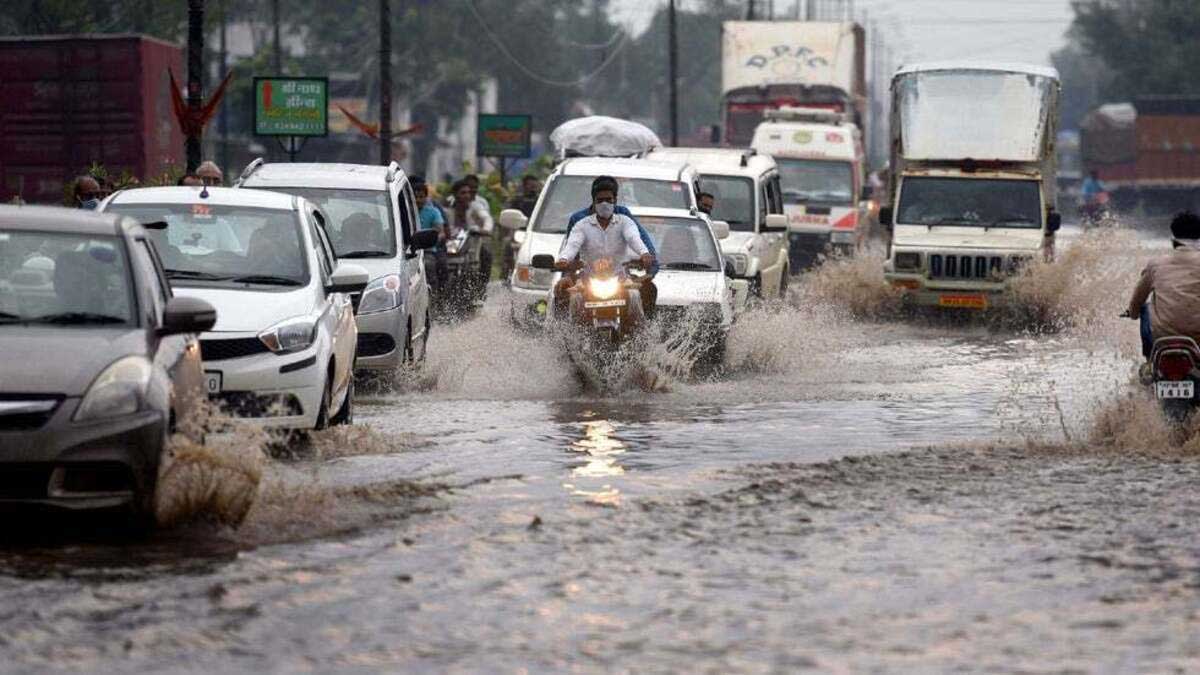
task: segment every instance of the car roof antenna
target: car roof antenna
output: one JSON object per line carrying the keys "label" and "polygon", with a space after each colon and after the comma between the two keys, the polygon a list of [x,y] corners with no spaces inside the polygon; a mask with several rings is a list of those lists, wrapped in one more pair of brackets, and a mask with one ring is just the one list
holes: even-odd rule
{"label": "car roof antenna", "polygon": [[202,199],[206,199],[209,197],[209,193],[207,189],[207,184],[204,184],[201,192],[198,196]]}

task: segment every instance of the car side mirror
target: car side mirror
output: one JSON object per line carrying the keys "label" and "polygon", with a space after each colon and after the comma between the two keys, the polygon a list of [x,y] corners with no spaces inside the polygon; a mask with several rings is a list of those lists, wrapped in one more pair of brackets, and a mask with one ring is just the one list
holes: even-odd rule
{"label": "car side mirror", "polygon": [[880,225],[889,230],[894,226],[894,211],[892,206],[882,206],[879,211],[879,221]]}
{"label": "car side mirror", "polygon": [[330,293],[358,293],[364,290],[370,279],[367,270],[361,266],[347,263],[339,263],[334,270],[326,287],[326,291]]}
{"label": "car side mirror", "polygon": [[716,239],[721,240],[727,239],[730,234],[730,227],[727,221],[719,220],[713,220],[711,223],[711,228]]}
{"label": "car side mirror", "polygon": [[733,262],[729,260],[724,260],[724,272],[725,276],[731,279],[736,277],[736,270],[735,266]]}
{"label": "car side mirror", "polygon": [[788,225],[788,217],[784,214],[767,214],[764,226],[764,231],[771,232],[780,232],[787,231]]}
{"label": "car side mirror", "polygon": [[553,270],[555,267],[555,261],[554,257],[548,254],[540,254],[532,256],[531,265],[534,269],[548,270]]}
{"label": "car side mirror", "polygon": [[439,240],[439,234],[437,230],[419,230],[414,232],[411,241],[411,248],[415,250],[423,250],[433,248],[436,246]]}
{"label": "car side mirror", "polygon": [[520,210],[514,209],[506,209],[500,212],[498,223],[503,227],[512,230],[524,230],[528,223],[528,218]]}
{"label": "car side mirror", "polygon": [[1047,214],[1047,229],[1049,233],[1054,233],[1060,230],[1062,222],[1061,214],[1057,212],[1052,211]]}
{"label": "car side mirror", "polygon": [[212,329],[216,321],[216,309],[206,301],[192,297],[172,297],[167,303],[163,313],[162,325],[158,332],[161,335],[174,335],[192,333],[202,333]]}

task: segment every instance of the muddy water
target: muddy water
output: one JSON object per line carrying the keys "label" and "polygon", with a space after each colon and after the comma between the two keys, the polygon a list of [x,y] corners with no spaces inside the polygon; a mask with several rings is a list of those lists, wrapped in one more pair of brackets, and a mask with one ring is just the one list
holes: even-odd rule
{"label": "muddy water", "polygon": [[1153,424],[1115,441],[1091,420],[1099,408],[1112,420],[1141,424],[1153,414],[1124,412],[1137,329],[1114,318],[1141,255],[1116,235],[1080,239],[1071,274],[1055,268],[1032,272],[1031,323],[905,314],[874,284],[877,265],[851,262],[796,290],[790,306],[759,309],[737,327],[724,368],[699,378],[671,376],[678,354],[660,350],[643,366],[659,374],[652,393],[635,387],[596,396],[575,377],[554,340],[509,329],[499,299],[471,323],[440,327],[423,372],[360,402],[357,427],[321,436],[295,459],[266,462],[254,503],[240,528],[195,521],[138,543],[73,530],[12,545],[0,556],[0,648],[13,669],[155,670],[796,670],[1166,671],[1200,668],[1197,465],[1190,450],[1169,449]]}

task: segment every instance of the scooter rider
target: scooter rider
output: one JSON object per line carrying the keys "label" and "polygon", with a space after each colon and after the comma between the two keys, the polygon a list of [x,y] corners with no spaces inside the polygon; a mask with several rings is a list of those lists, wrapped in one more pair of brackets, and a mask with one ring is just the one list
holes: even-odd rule
{"label": "scooter rider", "polygon": [[[1185,336],[1200,340],[1200,217],[1191,212],[1181,212],[1175,216],[1171,224],[1174,251],[1149,263],[1144,269],[1130,300],[1127,317],[1140,318],[1143,355],[1149,360],[1155,339],[1170,336]],[[1143,365],[1143,377],[1147,374],[1148,367]]]}
{"label": "scooter rider", "polygon": [[[649,271],[655,264],[655,257],[642,239],[638,226],[631,217],[616,213],[618,185],[615,179],[609,176],[600,176],[594,180],[591,188],[593,213],[580,221],[572,228],[560,253],[555,267],[563,272],[571,270],[577,255],[585,265],[605,258],[623,262],[627,257],[627,250],[631,250],[639,256],[643,268]],[[564,277],[557,284],[554,291],[556,310],[565,311],[574,282],[568,277]],[[653,307],[648,301],[648,294],[643,290],[642,294],[643,308],[648,316]],[[653,287],[652,276],[649,272],[643,283],[643,289]]]}

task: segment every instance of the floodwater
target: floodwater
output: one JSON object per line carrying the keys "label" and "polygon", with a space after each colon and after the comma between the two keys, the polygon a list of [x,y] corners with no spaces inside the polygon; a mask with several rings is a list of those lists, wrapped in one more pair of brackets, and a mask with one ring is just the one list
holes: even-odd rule
{"label": "floodwater", "polygon": [[735,328],[724,368],[697,378],[681,374],[680,354],[654,349],[635,366],[654,375],[651,391],[635,386],[599,394],[581,384],[555,340],[510,329],[500,291],[480,318],[437,328],[427,364],[395,389],[361,399],[355,426],[319,435],[297,456],[246,464],[247,440],[233,442],[235,477],[175,487],[202,517],[138,543],[76,526],[29,535],[0,552],[0,647],[8,670],[315,671],[793,671],[1185,672],[1200,669],[1200,502],[1196,495],[1198,442],[1172,447],[1153,409],[1130,384],[1137,348],[1136,323],[1116,319],[1143,256],[1164,242],[1120,231],[1075,237],[1057,264],[1032,271],[1016,307],[987,318],[906,313],[879,285],[877,259],[831,265],[794,291],[787,305],[756,309]]}

